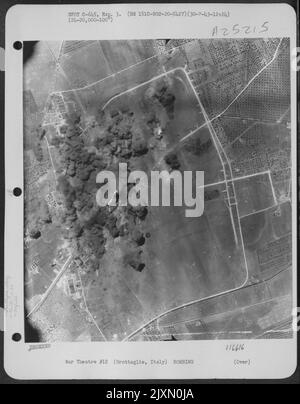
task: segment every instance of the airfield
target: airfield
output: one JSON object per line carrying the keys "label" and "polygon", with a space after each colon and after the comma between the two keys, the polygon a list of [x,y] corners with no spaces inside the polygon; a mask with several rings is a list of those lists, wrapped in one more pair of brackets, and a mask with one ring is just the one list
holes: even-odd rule
{"label": "airfield", "polygon": [[[250,40],[86,41],[41,42],[36,45],[33,56],[24,67],[25,210],[25,293],[28,321],[43,341],[151,341],[232,338],[290,337],[290,319],[292,303],[292,243],[290,98],[289,69],[289,43],[286,39]],[[96,175],[99,167],[114,168],[119,161],[128,162],[132,170],[173,170],[172,164],[182,171],[205,171],[205,207],[203,217],[186,219],[184,207],[149,207],[144,215],[120,208],[104,213],[100,221],[96,205]],[[84,156],[78,168],[75,156]]]}

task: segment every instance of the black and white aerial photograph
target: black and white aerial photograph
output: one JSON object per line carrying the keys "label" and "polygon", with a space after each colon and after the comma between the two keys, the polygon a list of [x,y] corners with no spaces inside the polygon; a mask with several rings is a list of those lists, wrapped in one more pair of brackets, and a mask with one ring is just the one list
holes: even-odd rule
{"label": "black and white aerial photograph", "polygon": [[[292,261],[291,89],[290,39],[285,37],[241,38],[50,41],[24,42],[23,96],[24,144],[24,250],[26,342],[54,343],[67,342],[108,342],[282,339],[292,339],[293,278]],[[203,200],[203,211],[198,215],[183,203],[178,203],[178,181],[187,173],[203,172],[204,184],[193,186],[193,196],[199,191]],[[154,172],[162,173],[162,190],[170,193],[170,204],[157,203],[163,197],[152,198]],[[141,204],[121,203],[120,167],[127,167],[126,188]],[[99,204],[100,196],[111,195],[106,206]],[[102,181],[101,173],[108,176]]]}

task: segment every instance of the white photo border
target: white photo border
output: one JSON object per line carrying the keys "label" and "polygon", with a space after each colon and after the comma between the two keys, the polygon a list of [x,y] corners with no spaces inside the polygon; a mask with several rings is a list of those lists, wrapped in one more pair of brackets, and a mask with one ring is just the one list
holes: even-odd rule
{"label": "white photo border", "polygon": [[[260,24],[267,20],[270,27],[266,37],[290,37],[291,54],[296,45],[296,15],[294,9],[286,4],[270,4],[160,4],[86,5],[16,5],[9,10],[6,19],[6,47],[5,144],[6,189],[5,261],[5,335],[4,358],[5,370],[12,378],[25,380],[38,379],[170,379],[208,379],[212,378],[241,379],[282,379],[293,375],[297,365],[297,334],[292,339],[232,341],[246,343],[246,351],[242,353],[225,352],[225,346],[231,341],[192,341],[162,342],[110,342],[38,344],[37,349],[31,349],[33,344],[26,344],[23,339],[19,342],[13,341],[12,336],[16,333],[24,334],[24,249],[23,240],[24,202],[23,195],[17,198],[12,191],[17,187],[23,189],[23,53],[14,49],[13,45],[15,41],[58,40],[126,39],[181,38],[210,38],[214,26],[218,24],[229,26],[236,24]],[[293,219],[294,308],[296,307],[297,233],[297,154],[296,112],[297,108],[296,72],[292,71],[291,78],[292,133]],[[127,16],[127,10],[152,10],[166,9],[206,11],[230,10],[230,17],[225,20],[212,18],[195,19],[147,18],[135,19],[134,23]],[[84,11],[88,9],[113,12],[119,11],[124,16],[116,22],[101,25],[91,24],[74,25],[68,24],[67,14],[71,11]],[[148,361],[149,366],[131,365],[113,365],[113,359]],[[194,365],[184,367],[172,365],[172,359],[183,358],[195,359]],[[168,359],[169,366],[150,366],[151,359]],[[249,360],[249,366],[236,366],[235,359]],[[99,360],[108,358],[111,362],[107,365],[100,364]],[[258,37],[252,33],[246,37]],[[77,360],[84,361],[80,365]]]}

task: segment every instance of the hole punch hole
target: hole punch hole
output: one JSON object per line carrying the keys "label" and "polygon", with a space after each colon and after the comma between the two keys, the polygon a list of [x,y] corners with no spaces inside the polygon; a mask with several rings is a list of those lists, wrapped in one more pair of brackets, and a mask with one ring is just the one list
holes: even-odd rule
{"label": "hole punch hole", "polygon": [[22,337],[20,333],[16,333],[12,335],[12,340],[15,342],[20,342],[22,339]]}
{"label": "hole punch hole", "polygon": [[13,47],[15,50],[20,50],[24,47],[23,46],[22,42],[18,41],[15,41],[17,42],[14,42]]}
{"label": "hole punch hole", "polygon": [[22,195],[22,191],[21,188],[17,188],[19,187],[15,188],[14,187],[13,193],[15,197],[20,197]]}

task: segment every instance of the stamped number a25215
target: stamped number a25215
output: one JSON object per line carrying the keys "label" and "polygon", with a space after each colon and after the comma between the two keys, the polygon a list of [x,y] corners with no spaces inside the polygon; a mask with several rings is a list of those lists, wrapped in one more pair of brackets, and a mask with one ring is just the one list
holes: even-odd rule
{"label": "stamped number a25215", "polygon": [[260,25],[250,26],[252,25],[246,25],[234,24],[233,26],[229,27],[225,27],[215,26],[213,29],[212,33],[212,37],[219,36],[217,37],[224,36],[222,37],[230,36],[258,34],[262,34],[267,32],[269,29],[269,23],[270,22],[266,21]]}

